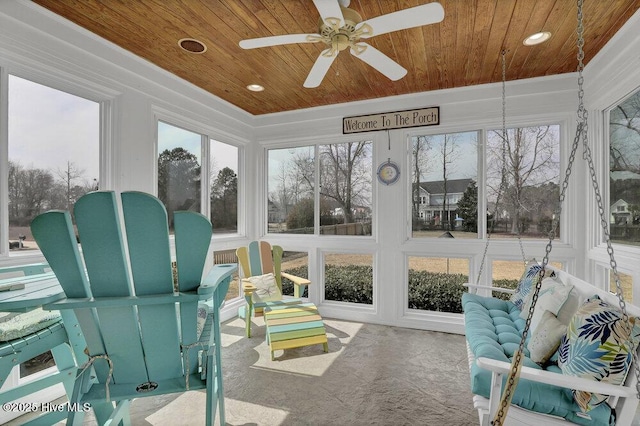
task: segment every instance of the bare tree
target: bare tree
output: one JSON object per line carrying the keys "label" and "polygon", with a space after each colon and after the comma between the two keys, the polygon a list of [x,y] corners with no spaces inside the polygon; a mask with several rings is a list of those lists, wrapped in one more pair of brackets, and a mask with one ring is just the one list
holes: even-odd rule
{"label": "bare tree", "polygon": [[537,126],[508,129],[503,137],[502,130],[490,131],[488,137],[488,176],[487,185],[495,200],[497,195],[502,177],[502,153],[503,141],[506,136],[504,147],[505,169],[507,187],[502,196],[506,208],[509,212],[512,219],[511,228],[511,233],[516,234],[520,232],[518,227],[524,215],[530,211],[532,206],[528,206],[523,197],[523,192],[527,186],[539,186],[549,182],[557,182],[559,175],[559,152],[557,126]]}
{"label": "bare tree", "polygon": [[351,223],[355,221],[354,212],[354,207],[358,206],[362,207],[369,206],[371,193],[371,143],[366,141],[334,144],[320,146],[321,182],[320,195],[336,202],[342,210],[344,217],[344,223]]}
{"label": "bare tree", "polygon": [[413,209],[412,214],[414,219],[419,218],[421,181],[423,175],[427,173],[430,167],[431,157],[427,155],[427,151],[431,150],[432,140],[431,136],[418,136],[413,139],[411,157],[412,155],[412,183],[412,203]]}
{"label": "bare tree", "polygon": [[636,172],[640,172],[640,91],[639,91],[611,110],[609,123],[610,125],[610,171],[623,171],[627,170]]}
{"label": "bare tree", "polygon": [[452,165],[459,157],[458,147],[457,143],[458,137],[456,134],[444,134],[439,148],[441,156],[442,164],[443,188],[443,208],[441,226],[442,224],[442,229],[451,229],[450,224],[451,218],[449,212],[447,211],[448,195],[448,187],[447,183],[450,175],[454,170]]}
{"label": "bare tree", "polygon": [[66,209],[71,211],[73,205],[78,198],[78,194],[74,194],[74,188],[76,185],[76,181],[80,179],[84,176],[85,170],[77,167],[73,162],[67,161],[65,169],[58,169],[55,174],[61,179],[62,183],[66,190]]}

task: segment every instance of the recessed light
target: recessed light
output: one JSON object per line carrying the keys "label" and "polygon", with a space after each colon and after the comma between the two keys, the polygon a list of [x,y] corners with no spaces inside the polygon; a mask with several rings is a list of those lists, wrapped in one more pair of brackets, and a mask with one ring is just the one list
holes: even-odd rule
{"label": "recessed light", "polygon": [[526,38],[523,42],[524,45],[529,46],[536,45],[542,43],[546,41],[551,37],[551,33],[546,31],[542,32],[539,32],[531,35]]}
{"label": "recessed light", "polygon": [[246,86],[248,90],[255,92],[260,92],[264,90],[264,87],[258,84],[250,84]]}
{"label": "recessed light", "polygon": [[205,44],[199,40],[188,38],[183,38],[178,41],[178,45],[184,50],[190,53],[199,54],[206,52],[207,48]]}

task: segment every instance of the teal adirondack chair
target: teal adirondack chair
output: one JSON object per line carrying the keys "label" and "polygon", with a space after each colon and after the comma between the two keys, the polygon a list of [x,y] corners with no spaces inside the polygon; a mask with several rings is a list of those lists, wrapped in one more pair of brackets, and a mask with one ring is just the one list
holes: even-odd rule
{"label": "teal adirondack chair", "polygon": [[[59,314],[37,310],[20,309],[4,315],[0,324],[0,387],[5,387],[0,393],[0,405],[21,399],[27,402],[31,394],[60,383],[64,385],[66,393],[71,394],[76,363],[69,342],[68,336]],[[9,389],[5,385],[13,368],[37,356],[43,355],[50,350],[58,371],[31,381],[23,382]],[[54,280],[53,275],[48,271],[48,265],[44,263],[0,268],[0,287],[11,287],[18,281],[22,284],[31,284],[35,280]],[[53,424],[64,419],[63,413],[52,411],[43,413],[34,420],[40,424]],[[13,291],[1,292],[0,304],[7,305],[3,297],[12,298]],[[35,402],[24,406],[36,406]]]}
{"label": "teal adirondack chair", "polygon": [[[139,192],[122,192],[121,197],[123,219],[120,214],[115,193],[111,191],[96,191],[84,196],[75,203],[74,213],[82,250],[80,254],[69,212],[51,211],[36,217],[31,226],[34,237],[66,293],[67,298],[44,307],[53,310],[73,309],[86,341],[89,361],[78,369],[68,416],[68,424],[81,424],[86,402],[93,408],[99,423],[130,423],[128,410],[131,399],[192,390],[207,389],[206,425],[213,424],[218,407],[221,425],[225,423],[221,363],[219,311],[236,265],[217,265],[202,279],[203,272],[212,234],[211,222],[196,212],[176,212],[174,216],[177,284],[175,292],[166,209],[155,196]],[[207,300],[210,310],[201,337],[197,338],[197,315],[202,302]]]}

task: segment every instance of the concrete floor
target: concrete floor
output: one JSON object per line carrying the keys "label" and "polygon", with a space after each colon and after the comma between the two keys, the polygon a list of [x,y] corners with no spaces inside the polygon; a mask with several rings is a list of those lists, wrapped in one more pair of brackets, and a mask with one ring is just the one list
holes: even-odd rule
{"label": "concrete floor", "polygon": [[[458,425],[478,425],[478,418],[472,404],[464,336],[328,319],[325,320],[329,342],[329,353],[324,353],[321,345],[276,352],[276,360],[272,362],[264,337],[264,326],[261,318],[254,321],[254,338],[244,338],[244,322],[238,318],[222,326],[226,424],[239,426],[312,425]],[[201,390],[180,394],[134,400],[131,407],[132,425],[203,425],[205,415],[205,394]],[[93,417],[88,414],[83,424],[94,425]],[[26,419],[20,418],[8,425],[20,425]],[[640,416],[633,424],[640,425]]]}

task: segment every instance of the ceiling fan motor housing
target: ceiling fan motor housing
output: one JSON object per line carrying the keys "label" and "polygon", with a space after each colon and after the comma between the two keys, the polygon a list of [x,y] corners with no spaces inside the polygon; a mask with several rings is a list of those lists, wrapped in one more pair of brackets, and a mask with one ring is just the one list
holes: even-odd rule
{"label": "ceiling fan motor housing", "polygon": [[343,15],[344,25],[338,28],[339,18],[334,19],[328,19],[326,23],[321,17],[319,20],[319,33],[322,37],[322,41],[332,48],[336,51],[341,51],[350,46],[359,39],[359,34],[356,33],[356,26],[362,22],[362,18],[356,11],[341,6],[341,10]]}

